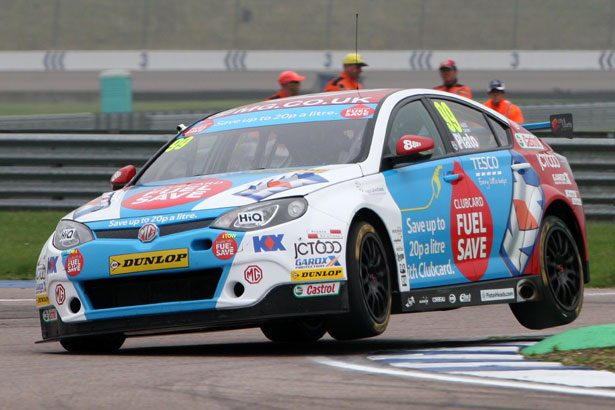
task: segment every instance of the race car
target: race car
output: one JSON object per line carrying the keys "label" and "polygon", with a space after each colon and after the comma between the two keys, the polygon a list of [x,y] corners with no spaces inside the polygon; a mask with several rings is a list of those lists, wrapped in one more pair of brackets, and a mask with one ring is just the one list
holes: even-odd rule
{"label": "race car", "polygon": [[111,178],[113,190],[65,215],[42,249],[36,269],[36,302],[44,341],[59,341],[67,351],[112,351],[120,348],[126,337],[253,327],[260,327],[266,337],[275,342],[314,342],[328,332],[334,339],[347,340],[383,334],[392,314],[452,309],[468,306],[507,303],[520,323],[533,330],[571,323],[581,311],[584,285],[590,280],[583,204],[568,161],[524,127],[474,101],[447,93],[423,89],[376,89],[305,95],[250,104],[211,115],[187,127],[179,126],[178,133],[137,172],[132,164],[117,171]]}

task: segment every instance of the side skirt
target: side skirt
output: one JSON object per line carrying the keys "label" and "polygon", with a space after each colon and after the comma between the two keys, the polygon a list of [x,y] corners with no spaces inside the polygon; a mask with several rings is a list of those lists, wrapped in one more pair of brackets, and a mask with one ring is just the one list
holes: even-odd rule
{"label": "side skirt", "polygon": [[540,275],[531,275],[512,278],[508,278],[489,281],[482,281],[441,287],[418,289],[399,293],[398,296],[396,312],[404,313],[452,309],[467,306],[509,303],[534,302],[542,299],[542,287]]}

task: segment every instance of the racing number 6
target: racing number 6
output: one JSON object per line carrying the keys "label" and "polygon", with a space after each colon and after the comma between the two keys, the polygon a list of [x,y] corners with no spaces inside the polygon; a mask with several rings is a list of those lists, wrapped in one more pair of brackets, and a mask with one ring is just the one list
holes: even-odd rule
{"label": "racing number 6", "polygon": [[436,108],[442,117],[446,122],[451,132],[457,132],[461,133],[462,129],[458,121],[453,113],[446,103],[442,102],[433,102]]}

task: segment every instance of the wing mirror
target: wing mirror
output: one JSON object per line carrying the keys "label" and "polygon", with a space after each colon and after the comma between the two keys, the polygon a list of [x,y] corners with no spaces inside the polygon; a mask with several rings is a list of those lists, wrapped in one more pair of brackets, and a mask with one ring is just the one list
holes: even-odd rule
{"label": "wing mirror", "polygon": [[116,171],[113,175],[110,180],[112,187],[114,191],[123,188],[126,184],[130,182],[136,174],[136,168],[132,165],[128,165]]}
{"label": "wing mirror", "polygon": [[415,135],[404,135],[397,141],[396,148],[396,154],[394,155],[385,156],[383,159],[389,167],[393,167],[399,164],[411,162],[421,159],[429,158],[433,152],[427,152],[434,149],[434,142],[431,138]]}

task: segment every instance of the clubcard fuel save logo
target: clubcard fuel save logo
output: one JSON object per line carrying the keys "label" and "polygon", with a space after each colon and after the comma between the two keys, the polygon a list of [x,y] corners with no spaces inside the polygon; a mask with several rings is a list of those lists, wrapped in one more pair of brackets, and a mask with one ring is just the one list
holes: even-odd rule
{"label": "clubcard fuel save logo", "polygon": [[197,201],[210,197],[226,190],[232,186],[232,181],[211,178],[206,178],[154,188],[129,197],[123,201],[122,206],[126,208],[142,210],[166,208]]}
{"label": "clubcard fuel save logo", "polygon": [[451,214],[451,242],[455,265],[466,278],[473,281],[479,280],[486,273],[493,240],[493,228],[491,212],[484,196],[471,179],[465,173],[459,163],[455,161],[453,173],[460,175],[459,183],[453,184]]}

